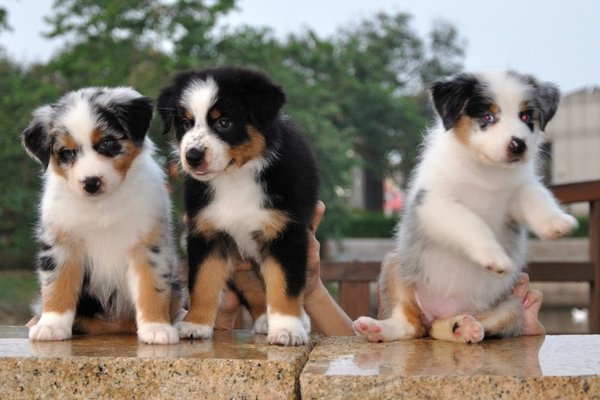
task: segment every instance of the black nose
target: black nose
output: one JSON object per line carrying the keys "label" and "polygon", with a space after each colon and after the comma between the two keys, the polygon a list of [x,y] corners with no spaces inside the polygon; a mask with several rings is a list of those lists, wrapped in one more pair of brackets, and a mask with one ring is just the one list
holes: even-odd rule
{"label": "black nose", "polygon": [[98,177],[86,177],[83,182],[84,186],[84,190],[89,193],[92,194],[96,193],[99,189],[101,185],[101,179]]}
{"label": "black nose", "polygon": [[205,155],[205,150],[203,149],[193,148],[189,150],[188,150],[185,155],[187,163],[192,167],[195,167],[199,165],[204,161]]}
{"label": "black nose", "polygon": [[516,155],[521,155],[526,151],[527,147],[526,143],[521,139],[519,138],[513,137],[510,142],[508,147],[511,154]]}

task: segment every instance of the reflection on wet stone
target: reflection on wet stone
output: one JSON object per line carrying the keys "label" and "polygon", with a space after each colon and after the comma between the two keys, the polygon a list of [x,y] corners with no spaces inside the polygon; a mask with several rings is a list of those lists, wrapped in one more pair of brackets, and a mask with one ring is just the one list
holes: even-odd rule
{"label": "reflection on wet stone", "polygon": [[339,399],[423,398],[438,399],[493,398],[544,399],[548,398],[573,399],[600,398],[600,335],[575,335],[526,337],[498,340],[485,340],[482,344],[470,345],[423,339],[390,343],[367,343],[361,338],[327,338],[313,335],[310,345],[297,347],[269,346],[264,335],[255,335],[248,331],[216,332],[214,340],[185,340],[176,345],[150,345],[139,343],[135,335],[117,335],[92,337],[76,336],[71,340],[60,342],[29,342],[26,328],[0,327],[0,398],[63,398],[71,396],[82,398],[189,398],[274,398]]}
{"label": "reflection on wet stone", "polygon": [[321,339],[312,352],[301,376],[301,390],[305,398],[345,399],[350,398],[441,398],[446,399],[461,398],[513,398],[526,399],[555,398],[594,398],[600,395],[600,335],[582,336],[537,336],[498,340],[487,340],[477,345],[470,345],[425,339],[387,343],[366,343],[363,339],[327,338]]}

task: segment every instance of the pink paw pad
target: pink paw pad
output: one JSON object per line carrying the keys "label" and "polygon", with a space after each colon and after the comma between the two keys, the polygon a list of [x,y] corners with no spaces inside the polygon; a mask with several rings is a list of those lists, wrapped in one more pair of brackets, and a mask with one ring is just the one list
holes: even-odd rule
{"label": "pink paw pad", "polygon": [[366,317],[362,317],[353,323],[355,331],[365,338],[371,342],[383,342],[384,340],[383,336],[381,333],[381,327],[379,324],[379,322],[371,318]]}
{"label": "pink paw pad", "polygon": [[484,334],[484,330],[482,325],[473,317],[469,315],[465,315],[457,317],[452,329],[453,334],[459,341],[463,341],[466,343],[477,343],[483,340]]}

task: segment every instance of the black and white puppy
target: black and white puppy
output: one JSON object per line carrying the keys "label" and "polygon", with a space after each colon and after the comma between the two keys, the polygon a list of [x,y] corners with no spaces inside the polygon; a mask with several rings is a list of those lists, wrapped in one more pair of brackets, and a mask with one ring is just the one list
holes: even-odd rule
{"label": "black and white puppy", "polygon": [[261,73],[245,69],[222,67],[182,73],[176,76],[170,85],[162,90],[157,102],[157,108],[165,124],[165,132],[174,130],[180,162],[185,173],[185,205],[189,222],[188,251],[190,301],[189,312],[178,326],[180,337],[211,338],[221,293],[230,280],[235,263],[241,258],[254,260],[259,266],[265,282],[267,297],[267,312],[255,321],[255,332],[268,334],[269,344],[299,345],[307,342],[311,324],[303,308],[307,253],[307,228],[317,200],[318,172],[313,155],[305,139],[279,111],[286,100],[282,89]]}
{"label": "black and white puppy", "polygon": [[542,184],[538,175],[538,156],[544,128],[556,112],[560,97],[557,86],[516,72],[478,73],[463,73],[435,83],[431,90],[433,104],[440,117],[440,123],[430,131],[425,141],[420,162],[411,180],[407,206],[398,231],[395,250],[386,257],[379,282],[381,321],[362,316],[354,324],[355,330],[371,341],[386,341],[418,337],[426,333],[437,339],[473,343],[481,341],[485,335],[506,337],[520,335],[523,331],[523,312],[520,299],[511,293],[526,261],[526,227],[542,238],[553,239],[569,233],[577,224],[576,220],[563,212],[551,194]]}
{"label": "black and white puppy", "polygon": [[41,285],[41,315],[36,325],[30,328],[29,337],[33,340],[63,340],[71,337],[73,329],[91,333],[137,330],[139,340],[148,343],[177,343],[179,335],[170,322],[180,306],[176,255],[171,235],[170,204],[163,168],[153,159],[154,145],[146,135],[152,116],[152,101],[130,88],[86,88],[66,94],[55,103],[36,109],[30,124],[22,133],[24,147],[44,168],[44,185],[38,228],[39,249],[37,268]]}

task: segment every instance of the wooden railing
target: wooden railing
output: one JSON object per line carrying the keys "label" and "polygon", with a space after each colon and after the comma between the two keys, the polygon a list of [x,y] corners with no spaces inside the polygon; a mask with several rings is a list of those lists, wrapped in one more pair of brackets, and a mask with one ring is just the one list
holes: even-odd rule
{"label": "wooden railing", "polygon": [[[587,262],[540,262],[530,263],[525,271],[529,273],[531,281],[588,282],[590,286],[589,322],[590,332],[600,334],[600,278],[600,181],[591,181],[553,186],[551,190],[562,204],[585,202],[589,203],[589,256]],[[321,267],[321,277],[324,282],[339,282],[339,293],[338,302],[353,320],[362,315],[369,315],[375,307],[372,303],[369,288],[372,282],[376,282],[380,269],[380,262],[357,262],[323,261]]]}

